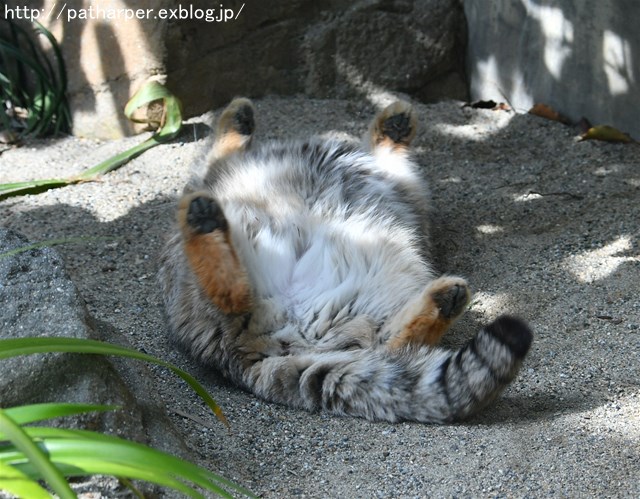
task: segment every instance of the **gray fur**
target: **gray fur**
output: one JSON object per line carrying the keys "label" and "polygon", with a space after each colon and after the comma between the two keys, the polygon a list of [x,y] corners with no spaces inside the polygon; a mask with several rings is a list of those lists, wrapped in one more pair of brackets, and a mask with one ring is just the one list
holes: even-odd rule
{"label": "gray fur", "polygon": [[515,319],[503,317],[480,331],[461,351],[449,351],[438,347],[410,345],[392,351],[385,344],[396,332],[398,322],[436,277],[428,258],[428,188],[406,151],[367,150],[348,143],[315,138],[305,142],[276,142],[254,146],[226,157],[214,157],[205,176],[191,179],[185,192],[206,190],[222,209],[228,221],[232,241],[252,284],[254,306],[247,314],[225,315],[203,293],[185,257],[182,234],[178,228],[165,247],[159,274],[170,330],[195,358],[215,368],[238,385],[266,399],[294,407],[388,421],[449,422],[469,417],[494,399],[516,375],[532,338],[527,326]]}

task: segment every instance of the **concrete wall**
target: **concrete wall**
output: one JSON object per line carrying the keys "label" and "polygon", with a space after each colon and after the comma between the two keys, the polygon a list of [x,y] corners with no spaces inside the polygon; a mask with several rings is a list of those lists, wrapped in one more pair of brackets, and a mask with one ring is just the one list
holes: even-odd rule
{"label": "concrete wall", "polygon": [[493,1],[463,0],[468,24],[468,42],[467,63],[472,99],[508,100],[520,111],[527,111],[534,103],[541,102],[547,104],[576,121],[585,116],[594,124],[611,124],[640,140],[640,2],[636,0],[502,0]]}

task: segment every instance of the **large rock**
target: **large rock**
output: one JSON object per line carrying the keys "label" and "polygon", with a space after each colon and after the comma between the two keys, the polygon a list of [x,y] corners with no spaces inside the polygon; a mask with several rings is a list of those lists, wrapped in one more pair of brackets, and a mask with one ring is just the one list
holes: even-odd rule
{"label": "large rock", "polygon": [[216,26],[216,30],[189,20],[172,24],[168,31],[167,83],[179,93],[188,114],[222,105],[239,93],[256,97],[271,94],[303,93],[313,97],[337,97],[370,96],[381,91],[398,91],[408,93],[423,101],[433,101],[444,97],[463,98],[467,95],[463,64],[466,35],[464,17],[460,3],[454,0],[367,0],[353,3],[339,0],[323,3],[300,0],[293,2],[277,2],[246,4],[237,20]]}
{"label": "large rock", "polygon": [[640,122],[637,115],[640,108],[640,33],[638,29],[637,0],[617,0],[609,2],[594,0],[524,0],[508,2],[478,2],[474,0],[464,0],[469,32],[468,57],[472,99],[508,100],[516,109],[527,111],[536,101],[547,104],[576,121],[585,116],[595,124],[611,124],[640,138]]}
{"label": "large rock", "polygon": [[[122,410],[100,414],[91,414],[65,423],[119,435],[140,442],[149,442],[157,448],[184,455],[184,445],[166,416],[144,367],[132,360],[125,362],[114,362],[105,357],[76,354],[46,354],[15,357],[0,361],[0,399],[2,407],[44,402],[76,402],[119,405]],[[88,314],[83,301],[73,283],[67,275],[60,255],[52,248],[31,248],[29,240],[14,231],[0,228],[0,339],[45,336],[100,339],[108,332],[110,342],[122,343],[116,332],[106,325],[97,325]]]}

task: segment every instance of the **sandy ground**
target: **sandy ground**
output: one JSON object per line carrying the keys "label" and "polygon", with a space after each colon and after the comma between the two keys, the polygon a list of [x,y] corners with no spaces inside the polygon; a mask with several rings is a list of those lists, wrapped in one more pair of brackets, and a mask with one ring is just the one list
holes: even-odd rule
{"label": "sandy ground", "polygon": [[[263,402],[224,383],[214,374],[200,369],[168,342],[155,278],[156,257],[173,222],[175,200],[208,131],[205,117],[186,126],[178,141],[151,150],[101,181],[0,201],[0,225],[17,229],[35,241],[85,236],[88,241],[57,245],[93,316],[118,328],[138,348],[187,368],[202,380],[222,407],[233,428],[229,433],[186,386],[162,369],[153,369],[159,396],[199,462],[267,497],[640,497],[640,146],[575,140],[572,128],[536,117],[497,111],[463,109],[458,102],[417,107],[423,123],[415,143],[417,154],[432,188],[434,256],[438,269],[466,276],[476,293],[469,311],[445,340],[449,347],[460,345],[483,323],[506,311],[530,321],[536,337],[521,374],[496,405],[466,424],[446,426],[377,423],[302,412]],[[359,137],[376,109],[366,102],[324,101],[273,98],[256,101],[260,137],[297,136],[335,131]],[[0,182],[70,175],[142,140],[136,137],[106,144],[72,138],[30,143],[0,154]]]}

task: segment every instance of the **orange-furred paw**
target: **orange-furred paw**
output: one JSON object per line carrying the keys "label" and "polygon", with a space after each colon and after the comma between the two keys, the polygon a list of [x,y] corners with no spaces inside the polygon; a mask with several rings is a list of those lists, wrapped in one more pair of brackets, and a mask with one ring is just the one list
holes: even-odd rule
{"label": "orange-furred paw", "polygon": [[466,281],[460,278],[447,276],[435,280],[428,286],[418,302],[409,307],[400,332],[390,338],[387,344],[389,348],[399,348],[407,344],[430,345],[436,345],[448,329],[463,312],[470,299],[470,292]]}
{"label": "orange-furred paw", "polygon": [[226,314],[239,314],[249,311],[252,305],[251,288],[247,274],[233,247],[229,234],[228,225],[221,208],[208,194],[200,192],[185,196],[180,203],[178,217],[184,239],[184,248],[189,264],[201,287],[214,304]]}

